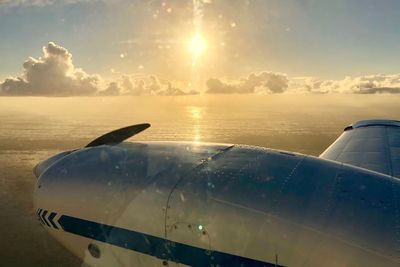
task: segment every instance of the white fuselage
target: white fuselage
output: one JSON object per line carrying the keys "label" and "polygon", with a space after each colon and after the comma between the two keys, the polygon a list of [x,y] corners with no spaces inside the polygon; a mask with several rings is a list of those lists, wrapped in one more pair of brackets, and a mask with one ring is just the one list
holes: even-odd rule
{"label": "white fuselage", "polygon": [[309,156],[250,146],[198,143],[156,142],[125,142],[114,146],[106,145],[67,152],[38,166],[38,179],[34,194],[34,204],[38,217],[48,232],[69,250],[89,264],[95,266],[312,266],[400,266],[400,260],[400,218],[400,182],[393,177],[335,162]]}

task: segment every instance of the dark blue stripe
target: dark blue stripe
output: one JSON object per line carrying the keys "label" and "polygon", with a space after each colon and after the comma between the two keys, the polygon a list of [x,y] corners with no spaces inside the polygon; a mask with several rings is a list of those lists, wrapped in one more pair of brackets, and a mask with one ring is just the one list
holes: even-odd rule
{"label": "dark blue stripe", "polygon": [[135,251],[141,253],[153,256],[163,260],[172,261],[192,266],[209,266],[213,265],[228,266],[250,266],[261,267],[282,266],[274,264],[217,251],[210,251],[200,248],[184,244],[166,240],[162,238],[134,231],[90,221],[65,215],[62,215],[58,221],[64,231],[92,239]]}

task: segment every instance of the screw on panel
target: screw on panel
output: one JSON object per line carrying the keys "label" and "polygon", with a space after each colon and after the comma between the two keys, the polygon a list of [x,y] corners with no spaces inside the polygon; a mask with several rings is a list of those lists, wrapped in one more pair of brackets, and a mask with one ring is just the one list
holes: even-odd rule
{"label": "screw on panel", "polygon": [[91,255],[95,258],[100,258],[101,254],[100,250],[98,246],[96,244],[90,243],[88,246],[88,250]]}

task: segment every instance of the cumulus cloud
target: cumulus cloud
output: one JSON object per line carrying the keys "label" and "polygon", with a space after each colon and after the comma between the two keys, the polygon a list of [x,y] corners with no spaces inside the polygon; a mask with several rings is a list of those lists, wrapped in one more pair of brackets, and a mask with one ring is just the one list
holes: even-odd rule
{"label": "cumulus cloud", "polygon": [[98,75],[91,75],[79,68],[75,67],[72,61],[72,55],[67,49],[50,41],[47,46],[43,47],[43,55],[37,59],[30,57],[23,64],[23,72],[20,76],[7,78],[0,85],[0,95],[47,96],[59,96],[98,95],[108,96],[125,95],[155,95],[172,96],[193,94],[198,93],[193,91],[188,92],[173,85],[171,81],[165,80],[161,82],[158,77],[151,75],[139,78],[133,76],[125,75],[116,80],[109,82],[107,86],[103,86],[105,79]]}
{"label": "cumulus cloud", "polygon": [[343,93],[366,94],[393,93],[400,93],[400,74],[384,75],[386,74],[378,74],[376,75],[371,75],[355,77],[347,77],[341,80],[320,80],[312,79],[305,80],[305,87],[306,91],[312,92],[333,93]]}
{"label": "cumulus cloud", "polygon": [[246,78],[241,78],[238,82],[234,83],[230,83],[224,82],[219,79],[215,78],[207,79],[206,84],[207,89],[206,93],[215,94],[222,94],[235,93],[239,94],[248,93],[283,93],[288,89],[289,81],[287,74],[272,72],[262,72],[258,74],[252,73]]}
{"label": "cumulus cloud", "polygon": [[186,92],[179,88],[175,87],[169,82],[166,89],[162,92],[162,95],[174,96],[189,95],[195,95],[200,93],[198,91],[192,90],[188,92]]}
{"label": "cumulus cloud", "polygon": [[377,87],[373,88],[370,88],[362,90],[361,90],[355,93],[362,94],[372,94],[387,93],[396,94],[400,93],[400,88],[398,87],[395,88],[391,87]]}
{"label": "cumulus cloud", "polygon": [[220,79],[216,78],[211,78],[206,81],[207,91],[205,92],[210,93],[219,94],[234,93],[237,91],[236,90],[235,86],[221,81]]}
{"label": "cumulus cloud", "polygon": [[304,93],[304,92],[317,94],[336,93],[367,94],[395,94],[400,93],[400,74],[396,74],[388,75],[384,74],[370,75],[355,77],[346,77],[340,80],[322,80],[311,77],[297,77],[289,78],[285,73],[266,72],[262,72],[258,74],[251,74],[246,78],[242,78],[235,82],[225,82],[221,79],[215,78],[207,79],[206,84],[207,89],[205,93],[220,94],[227,94],[234,93],[239,94],[248,93],[265,94],[289,92],[296,93]]}
{"label": "cumulus cloud", "polygon": [[124,75],[120,80],[116,81],[110,83],[106,90],[98,92],[101,95],[131,95],[135,96],[144,95],[152,95],[171,96],[192,95],[199,93],[196,91],[191,91],[187,92],[177,87],[172,85],[171,81],[165,81],[161,82],[156,76],[152,75],[145,77],[137,78]]}
{"label": "cumulus cloud", "polygon": [[[198,94],[200,92],[187,90],[188,83],[166,80],[153,75],[144,76],[130,75],[122,75],[118,79],[106,82],[101,76],[89,74],[73,65],[71,53],[65,48],[50,41],[47,46],[43,47],[43,55],[37,59],[30,57],[23,63],[23,71],[20,76],[7,78],[0,85],[0,95],[60,96],[93,95],[113,96],[120,95],[129,95],[133,96],[146,95],[177,96]],[[206,81],[206,93],[213,94],[272,94],[288,92],[331,93],[374,94],[385,93],[400,94],[400,74],[387,75],[383,74],[349,77],[339,80],[321,80],[310,77],[295,77],[289,79],[287,75],[283,73],[265,71],[260,73],[253,73],[234,82],[227,82],[218,78],[211,78]]]}
{"label": "cumulus cloud", "polygon": [[108,96],[115,96],[120,95],[121,89],[118,84],[117,82],[110,82],[108,86],[105,90],[99,91],[99,95]]}
{"label": "cumulus cloud", "polygon": [[43,48],[43,56],[38,59],[31,57],[23,64],[24,71],[21,76],[8,78],[4,82],[0,84],[1,93],[5,95],[54,95],[58,96],[69,95],[89,95],[95,93],[98,89],[101,78],[97,75],[89,75],[81,69],[74,66],[72,62],[72,55],[67,49],[51,42]]}

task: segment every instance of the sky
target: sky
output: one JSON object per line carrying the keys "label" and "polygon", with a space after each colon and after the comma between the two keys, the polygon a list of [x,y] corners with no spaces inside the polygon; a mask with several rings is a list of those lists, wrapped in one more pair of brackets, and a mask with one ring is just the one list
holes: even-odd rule
{"label": "sky", "polygon": [[[70,66],[64,74],[79,80],[76,70],[80,68],[87,77],[82,86],[91,79],[98,79],[92,87],[101,87],[109,94],[126,90],[127,76],[134,88],[164,86],[163,94],[208,90],[212,92],[282,92],[296,84],[306,87],[308,91],[344,91],[346,85],[353,92],[368,83],[367,89],[374,93],[376,88],[394,88],[387,92],[399,92],[398,67],[400,56],[398,48],[400,41],[400,2],[395,0],[374,1],[370,0],[248,0],[166,0],[132,1],[114,0],[107,1],[97,0],[0,0],[0,81],[4,91],[10,92],[23,86],[26,94],[34,92],[43,93],[48,91],[41,88],[35,91],[38,84],[30,84],[28,71],[23,64],[31,57],[36,60],[47,57],[43,48],[53,44],[65,49],[71,55]],[[274,84],[287,81],[283,87],[266,86],[265,83]],[[21,79],[26,83],[4,82],[11,77],[15,80]],[[137,81],[135,77],[146,77],[144,81]],[[52,82],[45,86],[56,84]],[[39,77],[47,76],[42,73]]]}

